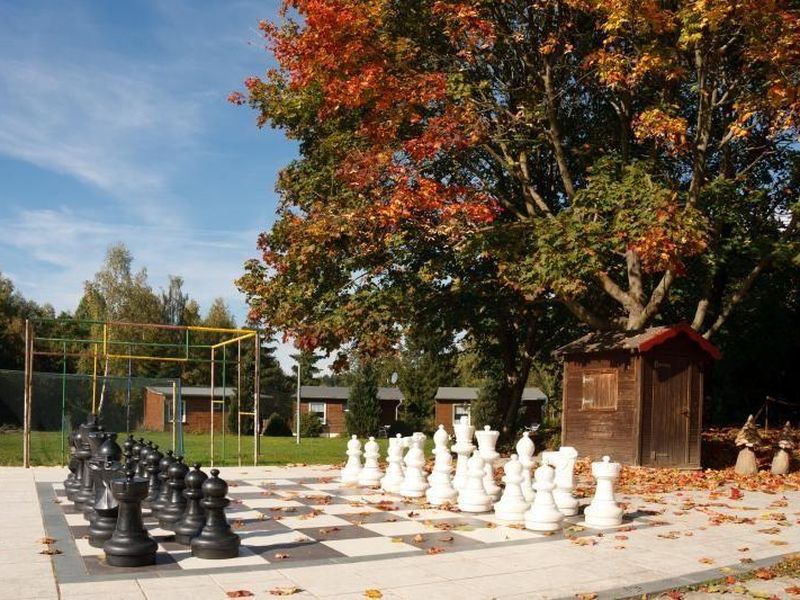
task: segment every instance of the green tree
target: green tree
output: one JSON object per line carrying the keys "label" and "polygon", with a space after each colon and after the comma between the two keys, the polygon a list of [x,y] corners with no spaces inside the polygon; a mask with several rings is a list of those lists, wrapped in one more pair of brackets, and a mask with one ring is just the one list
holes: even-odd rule
{"label": "green tree", "polygon": [[380,404],[378,398],[378,391],[377,376],[374,366],[367,362],[360,362],[355,371],[355,379],[351,388],[347,403],[346,424],[349,435],[364,437],[376,434],[380,425]]}
{"label": "green tree", "polygon": [[502,404],[501,396],[508,391],[503,380],[503,375],[500,369],[495,369],[490,371],[483,381],[479,389],[477,398],[471,403],[470,410],[470,419],[472,424],[477,428],[482,428],[486,425],[490,425],[492,429],[496,429],[500,426],[501,418],[497,408]]}

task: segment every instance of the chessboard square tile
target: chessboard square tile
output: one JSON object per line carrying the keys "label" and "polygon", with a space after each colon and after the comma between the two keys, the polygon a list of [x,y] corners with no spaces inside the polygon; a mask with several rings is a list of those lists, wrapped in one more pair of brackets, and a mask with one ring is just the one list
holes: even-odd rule
{"label": "chessboard square tile", "polygon": [[302,532],[292,530],[285,532],[277,532],[271,533],[259,532],[252,534],[245,534],[240,536],[242,540],[242,544],[248,547],[255,546],[285,546],[294,544],[314,542],[314,538]]}
{"label": "chessboard square tile", "polygon": [[179,567],[186,570],[199,569],[206,569],[240,567],[263,565],[267,562],[264,557],[257,554],[246,547],[241,547],[238,557],[229,559],[219,560],[204,559],[192,556],[190,551],[179,553],[172,553],[171,555],[175,560]]}
{"label": "chessboard square tile", "polygon": [[357,526],[345,526],[343,527],[311,528],[307,529],[298,529],[297,532],[302,533],[318,541],[324,541],[342,539],[353,539],[371,537],[378,537],[382,534]]}
{"label": "chessboard square tile", "polygon": [[292,529],[328,527],[350,525],[348,521],[337,516],[325,514],[317,514],[319,515],[305,517],[301,516],[284,517],[280,522],[285,526]]}
{"label": "chessboard square tile", "polygon": [[229,483],[228,496],[238,496],[242,494],[247,494],[252,493],[259,494],[264,491],[264,488],[254,485],[245,484],[241,485],[231,486]]}
{"label": "chessboard square tile", "polygon": [[59,506],[64,514],[82,514],[82,511],[79,511],[72,502],[66,501],[62,501]]}
{"label": "chessboard square tile", "polygon": [[313,542],[281,545],[276,545],[254,546],[250,548],[254,553],[258,553],[267,561],[274,565],[286,564],[290,565],[295,562],[310,561],[328,559],[339,559],[347,557],[344,554],[323,544],[311,541]]}
{"label": "chessboard square tile", "polygon": [[57,491],[63,490],[65,489],[63,483],[64,482],[56,482],[52,483],[52,488]]}
{"label": "chessboard square tile", "polygon": [[365,514],[353,513],[355,514],[342,514],[337,516],[359,526],[365,523],[373,523],[396,522],[410,520],[406,517],[401,515],[395,511],[379,511],[373,512],[369,512]]}
{"label": "chessboard square tile", "polygon": [[261,498],[248,500],[246,504],[249,509],[269,508],[298,507],[304,506],[301,503],[293,500],[288,500],[284,498],[278,498],[265,497]]}
{"label": "chessboard square tile", "polygon": [[82,525],[72,526],[69,528],[72,535],[75,539],[88,538],[90,526],[87,523]]}
{"label": "chessboard square tile", "polygon": [[314,509],[321,510],[328,514],[334,515],[351,514],[366,514],[374,512],[378,512],[378,509],[367,505],[362,505],[354,506],[350,504],[330,504],[326,505],[315,505]]}
{"label": "chessboard square tile", "polygon": [[431,509],[421,509],[407,512],[414,514],[406,514],[410,519],[417,520],[431,520],[446,519],[456,517],[461,513],[457,513],[443,509],[429,508]]}
{"label": "chessboard square tile", "polygon": [[99,556],[103,554],[102,548],[96,548],[90,545],[88,539],[80,538],[75,540],[75,544],[77,548],[79,553],[82,557],[95,556]]}
{"label": "chessboard square tile", "polygon": [[95,576],[106,576],[112,574],[117,575],[121,573],[133,575],[140,574],[158,573],[162,571],[176,571],[180,568],[175,561],[172,554],[164,551],[160,551],[156,553],[156,564],[139,567],[116,567],[108,565],[104,556],[90,556],[84,557],[84,563],[90,575]]}
{"label": "chessboard square tile", "polygon": [[398,496],[385,494],[371,490],[370,490],[365,493],[354,494],[352,490],[342,490],[343,493],[337,495],[346,502],[368,502],[373,504],[384,503],[393,503],[400,502],[402,499]]}
{"label": "chessboard square tile", "polygon": [[69,526],[77,526],[86,525],[88,522],[84,517],[82,513],[77,511],[74,513],[65,513],[64,517],[66,521]]}
{"label": "chessboard square tile", "polygon": [[321,491],[337,491],[341,488],[341,484],[333,482],[325,482],[321,483],[313,483],[305,484],[305,487],[312,490]]}
{"label": "chessboard square tile", "polygon": [[369,530],[377,533],[383,536],[398,537],[396,536],[412,535],[434,531],[431,527],[421,522],[407,520],[390,523],[373,523],[363,524],[362,527]]}
{"label": "chessboard square tile", "polygon": [[518,529],[505,526],[490,527],[476,528],[470,531],[466,531],[462,530],[458,531],[460,535],[489,544],[517,540],[530,540],[549,537],[544,534],[534,532],[522,529]]}
{"label": "chessboard square tile", "polygon": [[403,542],[414,547],[427,551],[433,549],[432,554],[436,554],[442,552],[451,552],[457,550],[466,550],[486,547],[483,542],[451,532],[436,531],[432,533],[424,533],[420,534],[399,536]]}
{"label": "chessboard square tile", "polygon": [[157,527],[148,528],[148,533],[155,538],[163,538],[174,537],[175,533],[172,531],[156,526]]}
{"label": "chessboard square tile", "polygon": [[256,520],[261,520],[265,513],[258,510],[249,509],[247,510],[239,511],[235,513],[235,518],[239,520],[245,521]]}
{"label": "chessboard square tile", "polygon": [[393,541],[390,537],[380,537],[338,540],[333,540],[320,543],[350,557],[371,556],[384,554],[407,553],[421,553],[421,550],[410,545],[397,541]]}

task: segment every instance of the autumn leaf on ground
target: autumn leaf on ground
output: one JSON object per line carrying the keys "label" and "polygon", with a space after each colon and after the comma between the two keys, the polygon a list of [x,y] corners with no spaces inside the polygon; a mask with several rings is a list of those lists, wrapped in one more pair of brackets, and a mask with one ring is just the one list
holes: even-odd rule
{"label": "autumn leaf on ground", "polygon": [[408,512],[407,515],[410,519],[419,515],[419,513],[412,510],[413,511]]}
{"label": "autumn leaf on ground", "polygon": [[371,588],[364,591],[364,597],[371,599],[379,599],[383,597],[382,593],[379,589]]}
{"label": "autumn leaf on ground", "polygon": [[491,522],[487,522],[486,524],[486,528],[492,529],[497,527],[497,525],[495,523]]}
{"label": "autumn leaf on ground", "polygon": [[446,536],[439,538],[440,541],[445,542],[452,542],[454,541],[454,537],[452,536]]}
{"label": "autumn leaf on ground", "polygon": [[747,552],[751,549],[749,547],[745,546],[737,548],[737,551],[742,552]]}
{"label": "autumn leaf on ground", "polygon": [[593,546],[597,544],[597,539],[590,537],[582,537],[580,538],[571,538],[571,541],[575,544],[581,546]]}
{"label": "autumn leaf on ground", "polygon": [[620,540],[627,540],[629,539],[628,536],[619,534],[621,535],[614,535],[615,539]]}
{"label": "autumn leaf on ground", "polygon": [[289,559],[290,555],[289,554],[281,553],[275,553],[274,558],[278,560],[282,560]]}
{"label": "autumn leaf on ground", "polygon": [[235,590],[226,592],[226,596],[230,598],[252,597],[256,594],[248,590]]}
{"label": "autumn leaf on ground", "polygon": [[415,543],[421,543],[425,540],[423,535],[418,533],[414,537],[413,535],[412,542]]}
{"label": "autumn leaf on ground", "polygon": [[714,559],[707,557],[702,557],[697,561],[703,564],[712,564],[715,562]]}
{"label": "autumn leaf on ground", "polygon": [[287,596],[296,594],[302,591],[301,588],[294,586],[289,586],[285,587],[276,587],[269,590],[269,594],[276,596]]}
{"label": "autumn leaf on ground", "polygon": [[39,554],[46,555],[55,555],[62,554],[62,551],[49,545],[43,549],[39,552]]}
{"label": "autumn leaf on ground", "polygon": [[760,529],[757,532],[769,535],[773,535],[777,534],[781,531],[779,527],[770,527],[772,528]]}
{"label": "autumn leaf on ground", "polygon": [[738,500],[742,498],[743,498],[743,493],[737,488],[732,487],[730,490],[730,494],[729,498],[734,500]]}
{"label": "autumn leaf on ground", "polygon": [[321,535],[326,535],[330,533],[333,533],[341,530],[339,529],[341,528],[333,526],[335,527],[322,528],[318,530]]}
{"label": "autumn leaf on ground", "polygon": [[754,562],[755,561],[751,558],[745,557],[746,558],[741,558],[739,562],[743,564],[750,564]]}
{"label": "autumn leaf on ground", "polygon": [[598,594],[593,592],[588,592],[584,593],[579,593],[574,596],[578,600],[596,600],[598,596]]}
{"label": "autumn leaf on ground", "polygon": [[794,585],[796,586],[791,586],[784,589],[785,592],[791,595],[800,595],[800,586]]}
{"label": "autumn leaf on ground", "polygon": [[781,540],[770,540],[769,544],[776,546],[781,546],[788,545],[788,542]]}
{"label": "autumn leaf on ground", "polygon": [[764,580],[772,580],[775,576],[775,572],[768,568],[763,568],[755,571],[754,575],[758,578]]}
{"label": "autumn leaf on ground", "polygon": [[52,544],[58,541],[54,538],[50,537],[43,537],[38,540],[37,543],[44,544]]}
{"label": "autumn leaf on ground", "polygon": [[446,550],[442,547],[433,546],[433,547],[428,548],[427,553],[429,555],[433,555],[442,553]]}

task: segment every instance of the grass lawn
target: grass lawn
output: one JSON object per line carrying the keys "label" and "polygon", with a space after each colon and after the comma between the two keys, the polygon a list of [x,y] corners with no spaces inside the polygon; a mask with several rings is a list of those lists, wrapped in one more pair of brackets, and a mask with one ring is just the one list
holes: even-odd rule
{"label": "grass lawn", "polygon": [[[291,463],[324,464],[338,464],[346,460],[346,438],[304,438],[298,446],[292,437],[261,437],[259,465],[281,465]],[[61,432],[32,432],[31,439],[31,465],[61,465]],[[0,466],[22,466],[22,433],[0,433]],[[187,434],[183,435],[187,463],[199,462],[207,466],[209,462],[210,438],[208,434]],[[221,436],[217,434],[215,438],[215,465],[238,465],[236,435],[226,434],[224,456]],[[161,449],[171,447],[171,435],[165,432],[135,432],[135,436],[153,440]],[[251,465],[253,454],[253,436],[242,436],[242,465]],[[385,457],[388,440],[380,439],[381,455]],[[426,441],[426,454],[432,447],[432,441],[429,437]]]}

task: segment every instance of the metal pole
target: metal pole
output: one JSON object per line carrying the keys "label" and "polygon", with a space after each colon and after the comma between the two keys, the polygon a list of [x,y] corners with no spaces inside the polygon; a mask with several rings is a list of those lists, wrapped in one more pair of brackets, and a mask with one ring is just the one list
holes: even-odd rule
{"label": "metal pole", "polygon": [[301,391],[301,370],[300,355],[298,355],[297,366],[297,379],[296,402],[295,427],[296,429],[296,444],[300,444],[301,437],[300,434],[300,413]]}
{"label": "metal pole", "polygon": [[237,343],[237,384],[236,388],[237,392],[237,448],[238,466],[242,467],[241,438],[241,415],[242,411],[241,400],[241,339]]}
{"label": "metal pole", "polygon": [[221,454],[223,464],[225,459],[226,441],[226,428],[225,407],[225,403],[227,399],[227,364],[226,362],[227,346],[223,346],[222,371],[221,419],[222,445],[222,450]]}
{"label": "metal pole", "polygon": [[[130,433],[130,411],[132,384],[131,378],[132,376],[132,359],[128,358],[128,374],[127,383],[126,406],[126,433]],[[130,355],[130,345],[128,352]]]}
{"label": "metal pole", "polygon": [[253,414],[254,421],[253,432],[254,460],[253,465],[257,467],[260,450],[260,352],[261,348],[260,335],[257,331],[254,337],[255,352],[254,363],[254,395]]}
{"label": "metal pole", "polygon": [[215,368],[215,351],[213,347],[211,350],[211,372],[210,383],[211,387],[210,392],[210,467],[214,467],[214,400]]}
{"label": "metal pole", "polygon": [[30,355],[30,321],[26,318],[25,325],[24,361],[23,398],[23,464],[25,468],[30,468],[30,459],[27,442],[28,426],[29,395],[30,393],[29,387]]}
{"label": "metal pole", "polygon": [[92,414],[96,414],[96,403],[97,371],[97,348],[95,345],[93,348],[93,365],[92,388]]}
{"label": "metal pole", "polygon": [[172,386],[172,446],[173,452],[177,452],[177,424],[179,416],[178,412],[177,391],[177,384],[173,379]]}
{"label": "metal pole", "polygon": [[65,415],[66,393],[66,374],[67,370],[66,353],[66,343],[63,343],[62,374],[62,383],[61,428],[61,465],[65,465]]}

